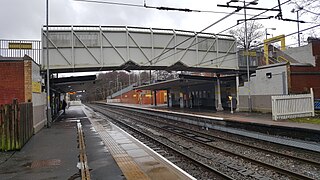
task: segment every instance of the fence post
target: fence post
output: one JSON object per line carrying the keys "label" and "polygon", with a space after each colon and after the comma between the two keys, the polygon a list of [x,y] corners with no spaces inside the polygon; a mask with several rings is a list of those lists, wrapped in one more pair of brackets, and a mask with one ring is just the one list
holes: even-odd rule
{"label": "fence post", "polygon": [[9,114],[10,110],[10,105],[6,105],[5,108],[5,133],[4,137],[5,139],[5,143],[4,150],[8,150],[8,149],[10,146],[10,131],[9,133],[10,129],[9,131],[10,118]]}
{"label": "fence post", "polygon": [[312,116],[314,117],[315,116],[314,107],[314,97],[313,88],[310,88],[311,100],[311,104],[313,112],[312,110]]}
{"label": "fence post", "polygon": [[17,99],[14,99],[13,102],[13,110],[14,126],[14,132],[15,136],[14,143],[14,148],[16,149],[20,149],[19,138],[19,124],[18,109],[19,111],[18,103]]}
{"label": "fence post", "polygon": [[277,120],[277,116],[276,103],[275,97],[271,96],[272,108],[272,119],[276,121]]}

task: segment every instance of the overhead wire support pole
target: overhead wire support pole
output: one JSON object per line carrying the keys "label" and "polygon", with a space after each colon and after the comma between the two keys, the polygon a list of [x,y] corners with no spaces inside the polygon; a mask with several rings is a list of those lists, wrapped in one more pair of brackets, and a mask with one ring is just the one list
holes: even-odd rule
{"label": "overhead wire support pole", "polygon": [[249,53],[248,48],[249,50],[248,41],[247,30],[247,26],[246,9],[246,5],[244,0],[244,12],[245,22],[244,20],[245,24],[245,46],[246,56],[247,70],[248,86],[248,108],[250,113],[252,111],[251,100],[250,83],[250,71],[249,67],[250,69],[249,62]]}
{"label": "overhead wire support pole", "polygon": [[298,47],[302,46],[300,44],[300,32],[299,19],[299,11],[295,12],[297,13],[297,26],[298,34],[297,32],[298,36]]}
{"label": "overhead wire support pole", "polygon": [[[248,108],[249,112],[252,112],[251,100],[250,83],[250,74],[249,57],[249,48],[247,32],[247,20],[246,9],[267,10],[266,11],[270,10],[269,9],[261,8],[255,8],[247,7],[251,4],[255,5],[258,3],[250,2],[247,4],[246,5],[246,1],[237,1],[240,2],[244,2],[243,7],[239,6],[230,6],[229,4],[231,1],[226,5],[218,5],[216,6],[223,7],[227,7],[236,8],[236,11],[241,11],[239,10],[244,9],[244,14],[245,32],[245,36],[244,47],[246,55],[247,72],[248,86]],[[275,10],[277,9],[273,9],[271,10]]]}
{"label": "overhead wire support pole", "polygon": [[51,115],[50,98],[50,78],[49,61],[49,0],[46,0],[46,39],[46,60],[47,68],[46,72],[47,84],[47,96],[46,100],[47,104],[47,113],[46,111],[47,117],[47,128],[50,128],[51,126]]}
{"label": "overhead wire support pole", "polygon": [[[223,30],[216,34],[220,34],[224,32],[237,26],[243,22],[239,22],[241,23],[232,26]],[[261,16],[263,14],[267,12],[267,10],[264,10],[266,11],[260,13],[256,15],[255,15],[249,19],[246,20],[251,20],[256,17]],[[221,19],[225,19],[230,16],[234,14],[238,14],[235,12],[239,12],[236,10],[230,13],[227,13],[227,16],[226,16]],[[200,32],[200,33],[216,24],[222,21],[220,20],[216,22],[207,27],[201,31]],[[169,50],[162,53],[156,57],[154,58],[156,58],[163,55],[164,54],[168,53],[170,50],[174,50],[172,48],[170,49]],[[176,53],[175,53],[161,59],[160,61],[170,57],[174,55],[175,54],[180,53],[178,52]],[[190,47],[191,47],[204,41],[203,39],[202,41],[198,41],[198,42],[189,46]],[[292,0],[288,0],[282,3],[281,4],[281,5],[286,4]],[[188,37],[188,39],[184,41],[177,45],[175,46],[179,46],[180,45],[189,39]],[[278,5],[271,8],[273,9],[278,7]],[[195,35],[196,37],[198,33],[195,33]],[[197,64],[199,65],[202,63]],[[243,15],[245,14],[240,14]]]}

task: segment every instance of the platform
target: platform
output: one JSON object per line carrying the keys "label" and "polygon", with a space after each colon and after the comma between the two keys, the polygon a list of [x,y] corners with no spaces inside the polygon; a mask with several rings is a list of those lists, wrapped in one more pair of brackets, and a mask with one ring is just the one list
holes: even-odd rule
{"label": "platform", "polygon": [[167,118],[171,119],[180,123],[189,123],[200,126],[204,129],[213,129],[248,137],[276,143],[300,148],[313,151],[320,152],[320,126],[313,124],[288,122],[284,120],[278,121],[273,121],[270,114],[250,113],[243,113],[239,112],[232,114],[226,111],[219,112],[197,109],[190,109],[170,108],[162,106],[138,105],[134,104],[112,103],[106,103],[111,105],[135,108],[137,112],[142,112],[151,115],[161,114]]}
{"label": "platform", "polygon": [[169,179],[176,180],[180,179],[182,180],[191,179],[195,179],[184,171],[139,141],[115,125],[108,121],[98,114],[97,114],[88,107],[84,107],[83,109],[93,126],[95,131],[99,134],[105,144],[115,160],[127,179],[137,179],[144,180],[142,179],[164,180],[162,179],[171,180]]}
{"label": "platform", "polygon": [[116,180],[121,180],[126,179],[130,180],[135,179],[194,179],[194,178],[131,136],[99,115],[89,109],[82,106],[71,106],[58,120],[53,123],[51,128],[45,128],[31,138],[21,151],[11,152],[0,152],[0,180],[58,179],[79,179],[79,152],[77,140],[77,122],[81,122],[85,139],[86,152],[91,179]]}
{"label": "platform", "polygon": [[304,128],[304,129],[320,131],[320,125],[315,124],[303,123],[290,122],[286,120],[281,120],[273,121],[270,113],[258,113],[254,112],[250,113],[246,112],[234,112],[233,114],[229,111],[213,111],[205,109],[197,108],[190,109],[186,108],[170,108],[165,105],[156,105],[158,106],[150,105],[131,104],[117,103],[107,103],[110,104],[119,105],[132,107],[141,108],[151,109],[164,112],[175,113],[179,113],[188,114],[194,116],[205,117],[217,120],[228,121],[236,121],[240,123],[250,123],[277,126],[295,128]]}

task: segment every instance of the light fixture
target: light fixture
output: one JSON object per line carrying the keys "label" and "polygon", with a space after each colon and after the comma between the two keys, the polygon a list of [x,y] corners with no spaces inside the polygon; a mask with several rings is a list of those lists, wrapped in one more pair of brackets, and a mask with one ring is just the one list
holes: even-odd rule
{"label": "light fixture", "polygon": [[256,0],[249,3],[252,5],[257,5],[258,4],[258,0]]}

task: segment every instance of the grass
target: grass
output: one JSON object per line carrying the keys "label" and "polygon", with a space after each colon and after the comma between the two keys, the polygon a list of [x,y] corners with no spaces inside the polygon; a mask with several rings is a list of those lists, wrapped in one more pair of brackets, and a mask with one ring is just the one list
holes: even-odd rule
{"label": "grass", "polygon": [[320,111],[316,110],[318,111],[315,111],[315,115],[316,113],[315,117],[308,117],[300,118],[288,119],[288,121],[292,122],[303,123],[318,124],[320,124]]}
{"label": "grass", "polygon": [[320,124],[320,117],[308,117],[304,118],[301,118],[289,119],[290,122],[305,123],[316,124]]}

